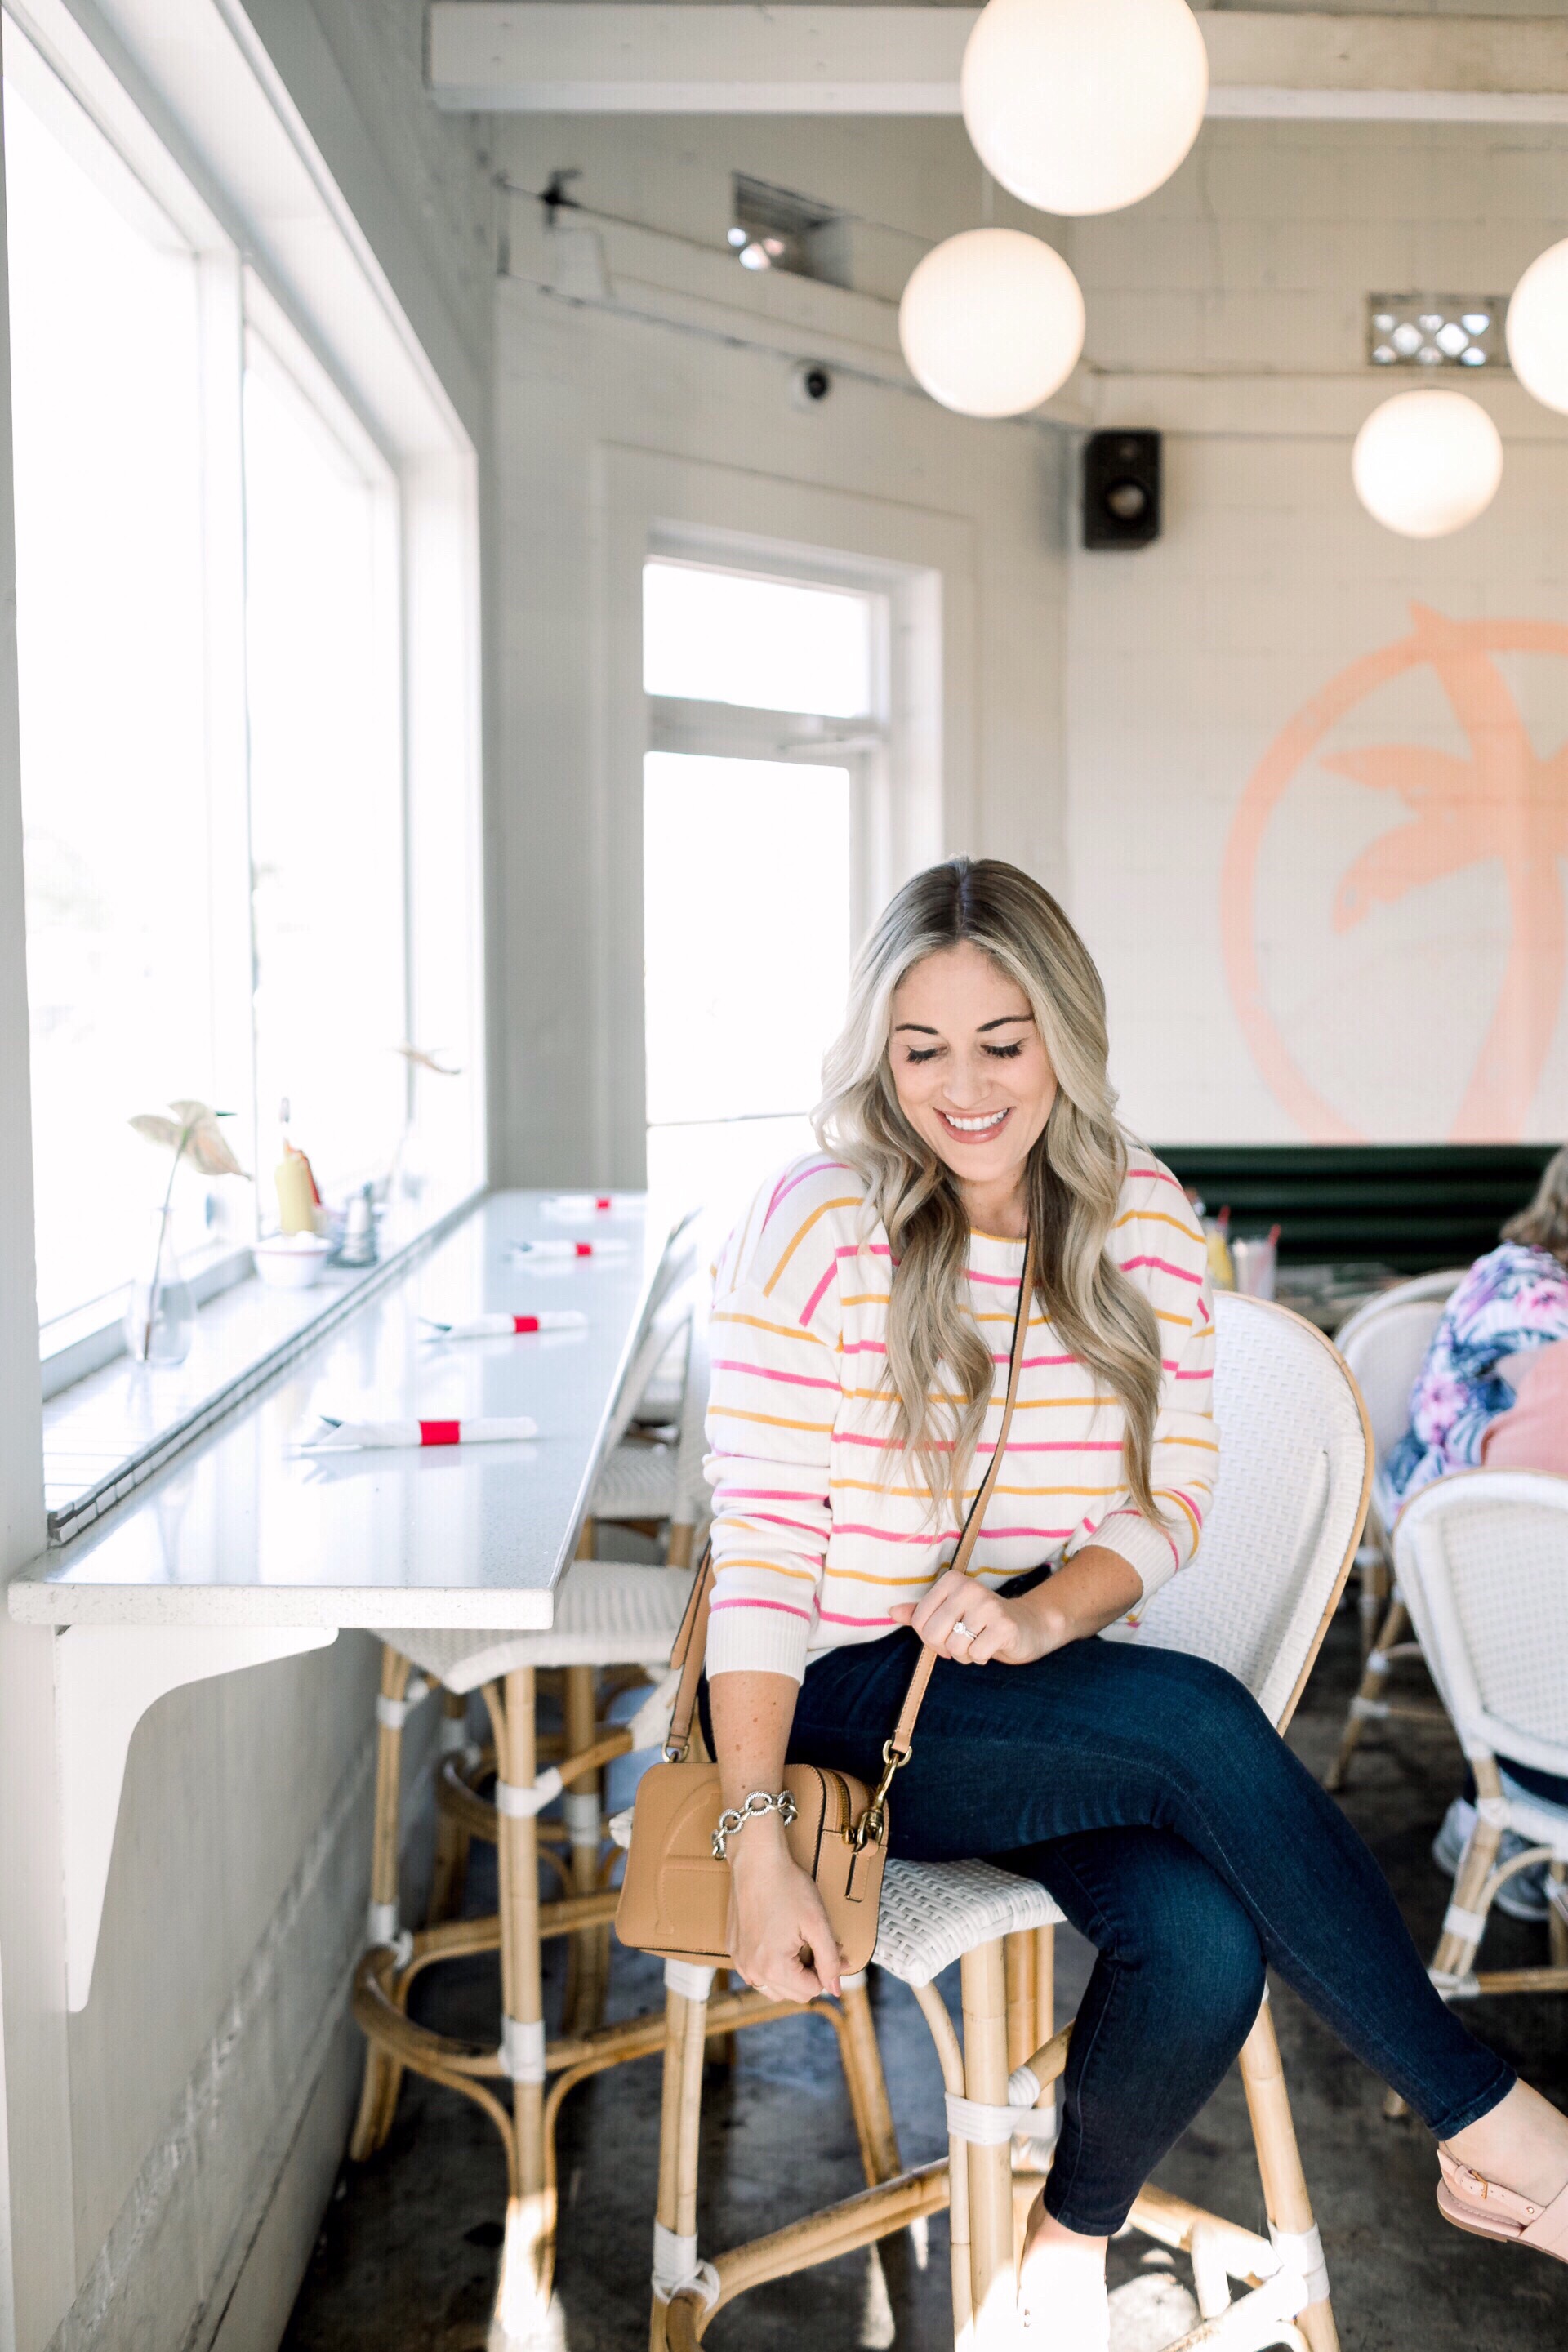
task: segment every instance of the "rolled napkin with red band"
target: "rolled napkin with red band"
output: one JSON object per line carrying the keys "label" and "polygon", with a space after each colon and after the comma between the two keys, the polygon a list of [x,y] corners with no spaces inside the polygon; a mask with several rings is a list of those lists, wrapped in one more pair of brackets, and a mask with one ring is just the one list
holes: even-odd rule
{"label": "rolled napkin with red band", "polygon": [[585,1328],[588,1318],[582,1311],[563,1309],[527,1314],[487,1313],[447,1324],[422,1317],[432,1334],[452,1339],[510,1336]]}
{"label": "rolled napkin with red band", "polygon": [[607,1193],[575,1192],[552,1196],[540,1203],[542,1213],[554,1218],[572,1219],[614,1213],[618,1205],[615,1195]]}
{"label": "rolled napkin with red band", "polygon": [[628,1245],[624,1240],[606,1239],[591,1242],[547,1239],[512,1243],[510,1254],[519,1261],[531,1261],[586,1258],[624,1254]]}
{"label": "rolled napkin with red band", "polygon": [[321,1434],[300,1444],[297,1450],[307,1454],[378,1449],[446,1446],[531,1439],[537,1435],[537,1423],[530,1417],[454,1420],[405,1420],[329,1423]]}

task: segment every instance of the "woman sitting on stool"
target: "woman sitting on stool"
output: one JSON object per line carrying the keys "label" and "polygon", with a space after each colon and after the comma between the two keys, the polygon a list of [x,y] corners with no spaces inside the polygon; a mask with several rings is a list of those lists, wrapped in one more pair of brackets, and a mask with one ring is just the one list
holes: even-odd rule
{"label": "woman sitting on stool", "polygon": [[[858,961],[846,1029],[826,1059],[821,1151],[765,1186],[723,1252],[715,1289],[710,1421],[717,1579],[707,1654],[709,1719],[727,1809],[779,1791],[788,1758],[878,1778],[921,1638],[940,1653],[891,1815],[890,1851],[921,1861],[984,1856],[1043,1884],[1100,1953],[1069,2046],[1061,2135],[1020,2261],[1020,2311],[1050,2352],[1102,2352],[1108,2339],[1105,2249],[1152,2169],[1208,2099],[1251,2028],[1269,1964],[1417,2111],[1443,2145],[1439,2205],[1452,2221],[1568,2255],[1568,2122],[1473,2038],[1436,1993],[1373,1857],[1238,1680],[1208,1661],[1152,1646],[1089,1639],[1127,1617],[1196,1553],[1215,1463],[1205,1240],[1173,1177],[1116,1125],[1100,975],[1056,901],[1016,867],[956,859],[914,878],[889,906]],[[837,1992],[840,1960],[813,1880],[791,1860],[777,1811],[765,1806],[733,1842],[731,1957],[740,1973],[773,1999]],[[977,1462],[995,1431],[1028,1236],[1039,1263],[1015,1417],[971,1575],[949,1568]]]}

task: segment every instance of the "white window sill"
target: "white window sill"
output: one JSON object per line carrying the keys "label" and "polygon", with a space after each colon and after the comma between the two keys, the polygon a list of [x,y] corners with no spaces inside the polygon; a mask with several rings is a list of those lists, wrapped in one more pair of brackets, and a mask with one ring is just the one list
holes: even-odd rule
{"label": "white window sill", "polygon": [[[400,1277],[468,1208],[478,1194],[466,1193],[440,1209],[425,1202],[381,1221],[379,1263],[364,1268],[329,1267],[314,1287],[298,1292],[268,1288],[247,1267],[250,1254],[224,1253],[194,1286],[201,1299],[191,1353],[181,1366],[157,1370],[137,1363],[121,1352],[103,1360],[118,1324],[105,1339],[101,1307],[90,1330],[72,1337],[47,1360],[43,1452],[49,1544],[59,1547],[84,1530],[359,1305],[371,1291]],[[63,1357],[84,1357],[94,1368],[51,1393],[48,1372]]]}
{"label": "white window sill", "polygon": [[[124,1353],[123,1323],[125,1291],[122,1287],[44,1325],[40,1333],[40,1371],[45,1402],[81,1381]],[[200,1308],[235,1284],[251,1279],[254,1272],[250,1245],[231,1241],[213,1244],[197,1256],[186,1249],[180,1252],[180,1268]]]}

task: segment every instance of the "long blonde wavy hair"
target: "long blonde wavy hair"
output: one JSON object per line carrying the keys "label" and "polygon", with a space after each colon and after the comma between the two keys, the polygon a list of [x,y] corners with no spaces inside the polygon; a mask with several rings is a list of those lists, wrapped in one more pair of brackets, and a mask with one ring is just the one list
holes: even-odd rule
{"label": "long blonde wavy hair", "polygon": [[[892,898],[857,959],[843,1031],[824,1058],[824,1095],[813,1117],[819,1142],[854,1168],[868,1185],[868,1215],[884,1223],[894,1258],[884,1378],[896,1401],[895,1435],[937,1503],[962,1495],[993,1390],[993,1354],[970,1309],[966,1276],[971,1227],[953,1177],[901,1112],[889,1060],[892,995],[907,971],[925,957],[971,941],[1023,989],[1057,1078],[1057,1097],[1026,1168],[1026,1213],[1037,1252],[1037,1296],[1066,1345],[1125,1408],[1122,1478],[1139,1509],[1159,1519],[1148,1481],[1161,1376],[1160,1337],[1150,1303],[1116,1267],[1107,1251],[1128,1160],[1108,1075],[1104,989],[1089,953],[1056,900],[1026,874],[1002,861],[957,858],[918,874]],[[940,1366],[956,1383],[941,1400],[931,1394]]]}

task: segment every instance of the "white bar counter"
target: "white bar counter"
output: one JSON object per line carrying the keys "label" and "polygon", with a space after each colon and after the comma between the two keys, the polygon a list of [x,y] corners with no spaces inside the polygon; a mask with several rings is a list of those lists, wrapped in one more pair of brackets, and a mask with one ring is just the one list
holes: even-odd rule
{"label": "white bar counter", "polygon": [[[572,1557],[621,1381],[644,1329],[670,1234],[639,1195],[616,1195],[616,1208],[568,1223],[545,1212],[548,1192],[504,1192],[487,1196],[408,1276],[372,1298],[87,1534],[35,1561],[7,1589],[14,1618],[58,1626],[547,1628],[554,1587]],[[531,1417],[539,1434],[529,1442],[300,1457],[289,1450],[321,1413],[345,1419]],[[420,1315],[448,1322],[494,1309],[522,1314],[549,1307],[581,1309],[586,1328],[561,1333],[450,1341],[426,1335]],[[508,1257],[510,1243],[541,1238],[620,1241],[624,1254],[522,1265]]]}
{"label": "white bar counter", "polygon": [[[618,1195],[615,1210],[573,1223],[547,1213],[550,1193],[510,1192],[486,1196],[435,1248],[350,1313],[79,1538],[36,1560],[7,1587],[13,1618],[53,1629],[54,1712],[59,1776],[68,2008],[80,2011],[89,1999],[127,1754],[141,1715],[174,1688],[330,1644],[343,1628],[547,1629],[555,1587],[572,1559],[624,1378],[662,1292],[671,1227],[637,1195]],[[361,1420],[531,1417],[538,1429],[531,1441],[300,1457],[291,1450],[321,1416]],[[419,1317],[454,1322],[488,1310],[523,1314],[547,1307],[580,1308],[587,1321],[580,1330],[458,1341],[428,1335]],[[615,1239],[626,1248],[608,1256],[518,1264],[508,1254],[514,1241]]]}

